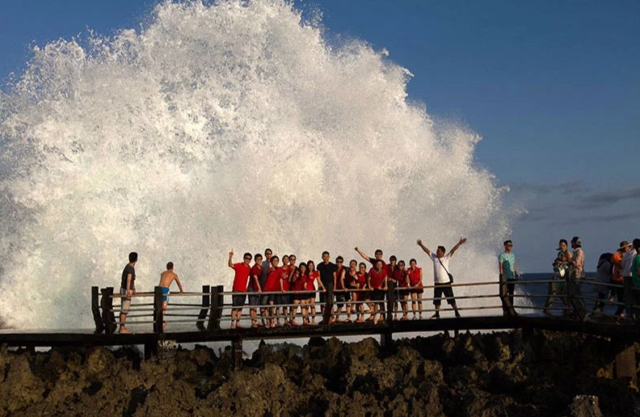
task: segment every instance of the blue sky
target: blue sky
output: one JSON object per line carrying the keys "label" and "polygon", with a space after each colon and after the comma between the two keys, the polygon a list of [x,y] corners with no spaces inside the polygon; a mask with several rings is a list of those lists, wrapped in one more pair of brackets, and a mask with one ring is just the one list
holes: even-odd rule
{"label": "blue sky", "polygon": [[[594,270],[599,253],[615,249],[619,241],[640,236],[640,180],[633,174],[640,157],[640,1],[631,0],[610,2],[584,0],[488,1],[374,0],[319,0],[295,2],[304,10],[321,9],[330,39],[355,38],[366,40],[376,49],[387,48],[392,60],[409,69],[415,75],[408,87],[410,99],[425,102],[429,113],[437,119],[452,120],[465,125],[483,136],[476,153],[476,162],[495,174],[500,184],[512,186],[509,201],[524,204],[529,212],[513,224],[513,236],[521,268],[530,272],[548,270],[558,239],[581,235],[587,255],[587,270]],[[29,46],[86,33],[88,28],[109,35],[122,28],[138,27],[156,2],[149,0],[64,0],[0,1],[0,79],[6,80],[11,72],[20,73],[30,56]]]}

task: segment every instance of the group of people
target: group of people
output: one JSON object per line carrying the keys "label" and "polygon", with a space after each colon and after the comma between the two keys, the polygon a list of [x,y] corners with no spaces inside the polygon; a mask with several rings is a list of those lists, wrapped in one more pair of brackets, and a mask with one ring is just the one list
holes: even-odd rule
{"label": "group of people", "polygon": [[[324,318],[326,305],[336,304],[327,315],[330,323],[340,322],[344,310],[347,322],[360,322],[371,321],[375,324],[383,322],[386,311],[385,300],[389,290],[395,291],[398,296],[393,308],[394,320],[398,320],[398,314],[402,314],[402,320],[409,320],[409,303],[413,319],[422,319],[423,274],[415,259],[410,259],[408,268],[404,260],[398,261],[397,256],[390,256],[388,263],[384,261],[382,249],[376,250],[373,259],[356,247],[355,251],[370,265],[352,259],[346,267],[343,256],[337,256],[334,264],[328,251],[322,252],[322,261],[316,265],[312,260],[298,263],[295,255],[283,255],[282,260],[268,248],[261,254],[244,253],[242,262],[233,263],[234,251],[229,252],[228,266],[234,270],[231,325],[234,329],[240,326],[243,309],[248,298],[252,327],[299,326],[296,317],[301,315],[301,325],[316,325],[316,292],[320,293],[320,311]],[[453,293],[453,278],[448,269],[449,261],[458,248],[467,241],[462,237],[449,253],[440,245],[434,254],[419,239],[417,243],[433,262],[434,278],[434,297],[435,313],[431,318],[439,318],[441,302],[443,296],[454,310],[456,317],[460,316]],[[327,294],[333,294],[334,299],[328,304]]]}
{"label": "group of people", "polygon": [[[613,253],[603,253],[599,258],[596,273],[596,281],[600,284],[598,292],[598,297],[601,301],[596,304],[594,312],[599,313],[603,311],[604,307],[604,300],[612,301],[614,298],[619,303],[625,303],[625,292],[623,287],[625,280],[631,280],[633,288],[640,288],[640,238],[635,238],[632,243],[625,241],[620,242],[619,248]],[[625,318],[625,305],[619,304],[614,314],[618,317]],[[640,305],[640,291],[635,291],[635,302]],[[606,284],[615,284],[615,287],[610,287]]]}
{"label": "group of people", "polygon": [[[340,322],[344,310],[347,322],[371,321],[376,324],[385,320],[386,309],[385,300],[389,290],[397,294],[393,314],[395,321],[400,313],[403,320],[409,320],[409,303],[413,319],[423,319],[423,272],[415,259],[410,259],[408,268],[404,260],[398,261],[396,256],[390,256],[388,263],[384,261],[382,249],[376,250],[373,259],[356,247],[355,251],[370,265],[352,259],[346,267],[343,256],[339,256],[332,262],[328,251],[322,252],[322,261],[316,265],[312,260],[298,263],[295,255],[283,255],[282,260],[269,249],[257,254],[245,253],[242,262],[233,263],[233,251],[229,252],[228,266],[234,270],[231,323],[232,328],[239,328],[243,309],[248,297],[252,327],[296,326],[299,311],[303,325],[316,325],[316,291],[320,294],[320,311],[324,318],[326,305],[336,304],[327,315],[330,323]],[[596,281],[600,284],[595,312],[602,312],[605,300],[617,299],[618,303],[625,303],[624,289],[620,286],[628,279],[635,288],[640,288],[640,237],[631,242],[622,241],[615,253],[603,253],[597,264]],[[574,237],[571,241],[572,252],[566,239],[560,240],[553,266],[554,282],[550,284],[544,311],[549,315],[554,296],[565,294],[565,278],[570,277],[580,280],[585,277],[585,257],[580,237]],[[439,319],[442,298],[446,299],[453,309],[456,317],[460,317],[452,288],[453,276],[449,270],[449,262],[455,253],[467,240],[463,238],[447,253],[443,245],[433,252],[419,239],[416,243],[429,257],[433,264],[434,289],[433,298],[436,313],[430,318]],[[135,270],[138,254],[132,251],[122,273],[120,293],[122,300],[120,318],[120,333],[132,333],[125,325],[132,295],[136,295]],[[509,300],[512,306],[518,272],[511,239],[504,242],[504,251],[498,258],[499,275],[506,280]],[[159,282],[163,296],[163,316],[166,312],[170,285],[175,281],[182,294],[183,288],[172,262],[168,262]],[[614,315],[624,317],[624,305],[619,305]],[[572,311],[566,297],[560,297],[565,305],[565,312]],[[640,303],[640,291],[635,291],[638,305]],[[334,299],[327,303],[327,294],[333,294]]]}

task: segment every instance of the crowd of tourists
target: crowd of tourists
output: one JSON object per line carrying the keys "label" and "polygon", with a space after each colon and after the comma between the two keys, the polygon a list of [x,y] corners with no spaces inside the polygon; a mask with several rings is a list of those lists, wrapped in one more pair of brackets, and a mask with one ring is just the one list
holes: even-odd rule
{"label": "crowd of tourists", "polygon": [[[371,258],[356,246],[355,250],[365,262],[359,262],[352,258],[346,266],[343,256],[337,256],[334,264],[328,251],[322,252],[322,261],[317,264],[312,260],[298,263],[296,254],[283,255],[281,259],[268,248],[261,254],[244,253],[242,262],[233,263],[233,251],[229,252],[228,266],[235,271],[233,286],[231,328],[239,327],[244,306],[248,299],[252,327],[264,326],[268,328],[281,326],[316,325],[316,293],[319,293],[320,317],[328,316],[329,323],[341,323],[344,310],[345,322],[384,322],[388,299],[389,290],[397,295],[393,308],[394,321],[401,315],[401,320],[417,319],[423,318],[422,300],[424,290],[422,269],[416,259],[410,259],[408,264],[394,255],[389,257],[388,262],[383,259],[383,251],[378,249]],[[448,269],[449,260],[466,240],[462,238],[447,254],[445,247],[439,246],[434,254],[420,239],[417,243],[433,262],[435,314],[431,318],[439,318],[442,297],[446,299],[453,309],[456,317],[461,317],[455,301],[452,285],[453,278]],[[329,313],[325,314],[326,305],[335,305]],[[326,299],[330,293],[334,299]]]}
{"label": "crowd of tourists", "polygon": [[[251,326],[268,328],[281,326],[316,325],[318,318],[334,323],[343,321],[361,323],[369,320],[375,324],[385,321],[389,293],[395,294],[392,313],[395,320],[423,319],[422,303],[424,291],[423,272],[416,259],[410,259],[409,264],[393,255],[386,262],[383,258],[383,251],[378,249],[371,258],[356,246],[356,251],[364,262],[352,258],[346,266],[343,256],[337,256],[332,263],[329,251],[322,252],[322,261],[317,264],[312,260],[299,262],[295,254],[283,255],[281,259],[268,248],[261,254],[244,253],[242,262],[233,263],[234,251],[229,252],[228,266],[234,270],[231,321],[231,328],[239,328],[243,310],[248,300]],[[601,254],[597,265],[596,282],[600,284],[594,313],[602,312],[606,301],[616,299],[620,305],[614,314],[621,318],[625,316],[625,293],[622,285],[627,279],[636,288],[640,288],[640,238],[630,243],[624,240],[615,252]],[[580,237],[574,237],[569,244],[565,239],[560,240],[557,255],[553,262],[553,282],[549,284],[548,296],[544,306],[544,313],[550,314],[553,298],[561,298],[566,315],[573,309],[565,296],[567,278],[579,280],[585,277],[585,257]],[[456,317],[460,317],[452,286],[454,279],[449,269],[450,259],[467,240],[462,237],[448,253],[443,245],[433,252],[419,239],[416,244],[427,254],[433,265],[433,319],[440,319],[440,309],[443,298],[451,306]],[[125,325],[132,295],[136,294],[135,279],[135,266],[139,256],[133,251],[122,273],[120,293],[122,297],[120,320],[120,333],[131,333]],[[504,242],[504,252],[498,257],[498,270],[501,278],[506,281],[508,302],[513,306],[513,298],[518,277],[518,271],[511,239]],[[181,293],[184,289],[171,261],[159,278],[163,296],[163,313],[167,310],[169,288],[175,280]],[[640,304],[640,291],[636,291],[637,303]],[[331,311],[324,311],[329,304]],[[329,293],[334,298],[327,300]]]}

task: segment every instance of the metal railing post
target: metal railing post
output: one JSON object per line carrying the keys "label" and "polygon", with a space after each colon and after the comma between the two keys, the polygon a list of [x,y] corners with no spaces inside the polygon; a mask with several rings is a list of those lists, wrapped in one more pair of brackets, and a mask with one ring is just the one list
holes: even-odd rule
{"label": "metal railing post", "polygon": [[386,318],[385,318],[388,323],[391,323],[393,318],[394,309],[396,300],[395,299],[395,293],[394,289],[395,285],[392,283],[387,285],[387,305]]}
{"label": "metal railing post", "polygon": [[198,321],[196,323],[197,328],[201,330],[205,330],[204,319],[206,319],[208,310],[209,310],[211,297],[210,292],[211,290],[209,285],[203,285],[202,288],[203,295],[202,298],[202,308],[199,313],[198,317]]}
{"label": "metal railing post", "polygon": [[95,333],[101,333],[105,330],[105,326],[101,316],[100,310],[99,289],[97,286],[91,286],[91,307],[95,325],[96,326]]}
{"label": "metal railing post", "polygon": [[154,289],[154,333],[163,333],[163,323],[164,319],[163,308],[163,299],[162,288],[157,285]]}
{"label": "metal railing post", "polygon": [[331,321],[333,310],[334,290],[333,285],[326,285],[324,313],[323,314],[323,324],[329,324]]}

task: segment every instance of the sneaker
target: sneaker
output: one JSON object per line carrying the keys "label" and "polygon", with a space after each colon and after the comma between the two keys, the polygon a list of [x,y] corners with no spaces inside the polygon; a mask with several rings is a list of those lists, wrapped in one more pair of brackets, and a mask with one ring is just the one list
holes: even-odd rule
{"label": "sneaker", "polygon": [[440,317],[439,313],[435,313],[435,314],[431,316],[431,319],[439,319]]}

